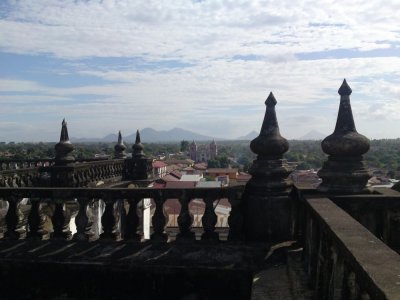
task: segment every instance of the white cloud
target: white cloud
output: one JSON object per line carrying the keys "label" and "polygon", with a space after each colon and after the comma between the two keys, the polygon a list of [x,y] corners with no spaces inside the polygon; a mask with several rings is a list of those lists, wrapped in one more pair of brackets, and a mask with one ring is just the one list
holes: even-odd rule
{"label": "white cloud", "polygon": [[379,41],[393,42],[399,40],[398,28],[400,24],[397,15],[399,8],[397,1],[387,1],[384,6],[378,1],[320,1],[244,1],[205,1],[197,3],[189,1],[62,1],[27,0],[13,2],[11,13],[0,22],[0,47],[9,51],[21,53],[48,53],[61,57],[73,58],[97,56],[142,56],[151,59],[179,58],[185,61],[200,61],[217,57],[228,57],[241,54],[273,55],[277,53],[289,53],[319,51],[342,48],[375,49],[384,47]]}
{"label": "white cloud", "polygon": [[[397,74],[400,69],[400,58],[358,58],[356,59],[345,59],[309,61],[293,61],[280,64],[256,61],[225,61],[221,60],[209,65],[199,65],[178,70],[168,71],[149,70],[145,72],[119,71],[82,71],[116,83],[68,88],[57,88],[44,86],[35,82],[12,80],[0,80],[0,92],[12,92],[17,95],[4,95],[0,97],[4,112],[13,113],[16,101],[23,109],[19,113],[34,115],[46,115],[56,122],[64,116],[69,119],[71,123],[85,121],[85,129],[79,128],[74,136],[83,136],[87,134],[101,136],[120,129],[130,133],[135,128],[154,127],[160,129],[180,126],[204,133],[208,132],[223,137],[237,137],[260,127],[265,109],[264,101],[271,89],[278,100],[277,110],[282,132],[289,138],[296,138],[313,129],[329,133],[335,122],[339,98],[337,91],[341,83],[342,78],[346,76],[353,90],[352,101],[357,121],[363,122],[366,115],[365,110],[371,105],[376,105],[376,98],[382,103],[381,109],[373,111],[375,116],[380,111],[394,109],[387,103],[399,98],[399,91],[394,83],[383,80],[373,81],[387,74]],[[373,125],[366,122],[367,129]],[[220,127],[216,124],[226,124]],[[298,123],[299,118],[304,120]]]}
{"label": "white cloud", "polygon": [[[9,78],[0,74],[0,102],[2,106],[2,119],[12,115],[33,115],[33,128],[46,128],[38,138],[48,138],[50,128],[64,116],[68,118],[73,136],[103,135],[121,129],[130,134],[135,128],[152,127],[162,129],[180,126],[207,134],[213,133],[226,137],[237,137],[260,127],[264,112],[264,100],[271,89],[278,101],[277,111],[282,133],[289,138],[300,137],[313,128],[328,133],[334,125],[339,98],[337,92],[342,79],[346,76],[354,92],[352,98],[357,127],[369,132],[375,130],[366,116],[371,107],[374,116],[394,122],[399,101],[400,56],[371,58],[296,60],[297,53],[322,52],[334,54],[334,49],[357,49],[364,52],[376,49],[391,49],[400,42],[400,22],[397,14],[400,9],[399,1],[386,1],[384,6],[380,1],[292,1],[234,1],[230,0],[210,1],[116,1],[27,0],[8,2],[12,11],[0,20],[0,50],[16,53],[51,56],[68,59],[70,75],[94,76],[108,81],[101,85],[90,84],[77,87],[54,87],[26,75],[22,69],[20,78]],[[129,59],[115,65],[98,60],[88,64],[81,58],[124,57]],[[189,63],[186,67],[167,68],[157,63],[172,60]],[[137,68],[135,58],[158,67],[154,68]],[[381,106],[375,107],[377,98]],[[64,72],[61,66],[57,73]],[[227,124],[220,128],[217,124]]]}

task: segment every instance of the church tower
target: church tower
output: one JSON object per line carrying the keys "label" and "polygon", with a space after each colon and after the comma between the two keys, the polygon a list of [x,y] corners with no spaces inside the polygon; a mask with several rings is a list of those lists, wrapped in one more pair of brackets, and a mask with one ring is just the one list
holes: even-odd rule
{"label": "church tower", "polygon": [[193,141],[190,145],[190,159],[196,162],[197,160],[197,145],[194,141],[193,139]]}
{"label": "church tower", "polygon": [[215,140],[213,140],[210,145],[209,148],[210,146],[210,159],[213,160],[216,158],[217,154],[217,146]]}

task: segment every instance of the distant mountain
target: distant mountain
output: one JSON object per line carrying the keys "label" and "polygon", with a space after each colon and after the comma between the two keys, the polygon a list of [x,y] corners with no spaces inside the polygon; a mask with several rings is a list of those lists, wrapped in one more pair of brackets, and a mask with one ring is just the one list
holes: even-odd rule
{"label": "distant mountain", "polygon": [[315,130],[312,130],[303,136],[298,139],[300,140],[320,140],[324,139],[327,135],[322,133]]}
{"label": "distant mountain", "polygon": [[[223,139],[202,135],[194,132],[179,128],[174,128],[170,130],[164,131],[158,131],[151,128],[145,128],[141,130],[140,129],[141,141],[145,143],[154,142],[179,142],[183,140],[192,141],[192,140],[199,141],[221,140]],[[102,138],[71,138],[72,142],[82,143],[87,142],[117,142],[117,134],[110,134]],[[135,140],[136,136],[136,132],[129,135],[124,135],[122,132],[124,141],[132,144]]]}
{"label": "distant mountain", "polygon": [[244,136],[238,137],[237,140],[252,140],[258,136],[259,134],[259,133],[253,130],[254,131],[252,131],[246,135]]}

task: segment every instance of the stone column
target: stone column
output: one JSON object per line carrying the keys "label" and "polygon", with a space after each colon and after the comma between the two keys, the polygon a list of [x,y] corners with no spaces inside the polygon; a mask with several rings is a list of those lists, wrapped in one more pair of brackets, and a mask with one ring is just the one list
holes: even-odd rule
{"label": "stone column", "polygon": [[266,101],[266,111],[260,134],[251,142],[250,147],[253,152],[257,154],[257,158],[253,163],[249,171],[252,177],[246,185],[243,197],[244,227],[245,239],[249,241],[269,242],[273,243],[290,239],[292,235],[291,216],[291,202],[288,194],[293,183],[287,178],[292,170],[288,165],[287,161],[283,159],[283,155],[289,148],[288,141],[280,135],[275,109],[277,101],[271,91]]}
{"label": "stone column", "polygon": [[367,182],[371,175],[365,164],[362,155],[368,151],[370,146],[369,140],[364,136],[358,133],[356,130],[350,102],[351,89],[345,79],[338,91],[340,98],[340,103],[336,126],[334,132],[323,140],[321,144],[323,152],[329,155],[327,160],[323,165],[318,174],[322,181],[318,188],[319,191],[327,193],[344,194],[353,194],[369,192],[366,187]]}
{"label": "stone column", "polygon": [[[75,149],[69,139],[67,124],[64,118],[62,122],[60,141],[55,146],[55,164],[49,168],[50,175],[51,187],[75,187],[74,176],[74,165],[75,159],[71,152]],[[68,239],[72,235],[69,226],[72,215],[77,212],[78,206],[75,199],[54,198],[51,204],[53,213],[51,217],[54,231],[51,235],[54,238]]]}
{"label": "stone column", "polygon": [[55,164],[49,168],[50,172],[51,180],[51,187],[74,187],[73,175],[74,173],[73,163],[75,162],[75,157],[71,154],[74,149],[74,147],[69,139],[67,125],[65,118],[62,122],[62,127],[60,137],[60,141],[55,146]]}

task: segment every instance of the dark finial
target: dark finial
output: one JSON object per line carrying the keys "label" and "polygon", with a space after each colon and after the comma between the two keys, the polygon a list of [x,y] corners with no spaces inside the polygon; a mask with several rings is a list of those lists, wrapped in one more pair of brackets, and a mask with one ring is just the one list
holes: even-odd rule
{"label": "dark finial", "polygon": [[140,133],[138,129],[137,130],[135,143],[137,144],[141,143]]}
{"label": "dark finial", "polygon": [[261,156],[274,158],[281,157],[288,150],[289,146],[287,140],[280,135],[279,127],[277,119],[275,110],[275,106],[277,102],[274,96],[271,92],[265,102],[266,106],[266,111],[264,119],[260,133],[260,135],[251,142],[250,147],[253,152]]}
{"label": "dark finial", "polygon": [[340,95],[340,102],[336,126],[334,132],[323,140],[321,144],[322,150],[329,155],[328,160],[324,162],[323,167],[319,170],[318,175],[323,181],[318,188],[320,191],[332,193],[350,194],[364,192],[366,191],[366,185],[368,180],[371,176],[366,166],[362,156],[369,150],[370,144],[368,138],[358,133],[355,126],[350,101],[350,95],[352,91],[345,79],[338,91]]}
{"label": "dark finial", "polygon": [[68,131],[67,127],[67,123],[64,118],[62,122],[62,127],[60,137],[60,142],[63,141],[69,141]]}
{"label": "dark finial", "polygon": [[358,133],[356,129],[351,107],[350,100],[351,89],[345,80],[344,80],[339,90],[340,98],[340,102],[337,120],[334,132],[323,140],[321,145],[324,152],[330,155],[341,156],[357,156],[366,153],[369,149],[369,140],[364,136]]}
{"label": "dark finial", "polygon": [[271,91],[268,97],[265,102],[266,105],[269,106],[274,106],[278,103],[277,102],[272,92]]}
{"label": "dark finial", "polygon": [[142,145],[141,140],[139,130],[137,130],[135,143],[132,147],[133,151],[133,156],[144,156],[143,150],[144,148],[143,143]]}
{"label": "dark finial", "polygon": [[117,158],[125,158],[126,156],[126,152],[125,154],[126,147],[124,144],[122,137],[121,131],[119,131],[118,136],[118,141],[116,145],[114,147],[114,157]]}
{"label": "dark finial", "polygon": [[343,96],[347,96],[351,95],[352,91],[352,90],[348,84],[347,83],[346,79],[344,79],[342,84],[338,91],[339,95]]}
{"label": "dark finial", "polygon": [[60,137],[60,142],[55,145],[55,149],[56,155],[55,160],[57,165],[64,165],[74,161],[75,159],[70,153],[72,152],[74,148],[69,139],[67,125],[67,123],[64,118],[62,122],[62,127]]}

